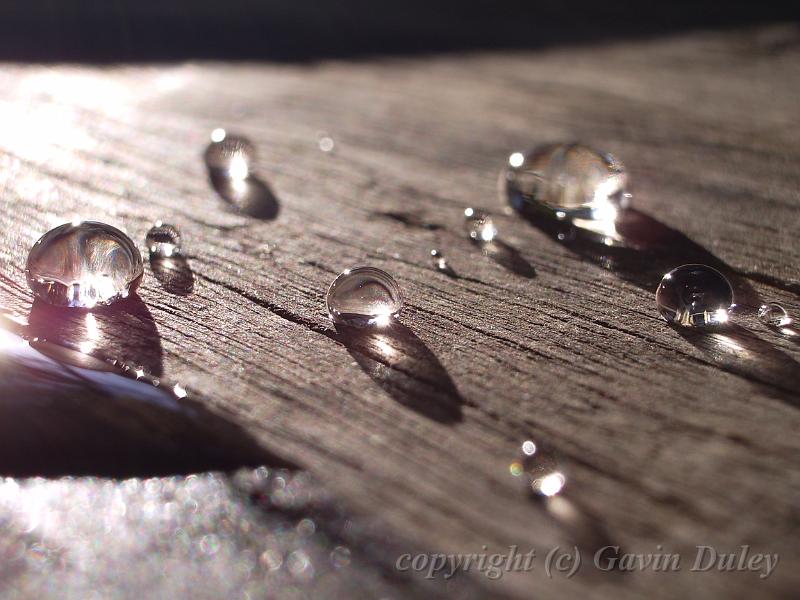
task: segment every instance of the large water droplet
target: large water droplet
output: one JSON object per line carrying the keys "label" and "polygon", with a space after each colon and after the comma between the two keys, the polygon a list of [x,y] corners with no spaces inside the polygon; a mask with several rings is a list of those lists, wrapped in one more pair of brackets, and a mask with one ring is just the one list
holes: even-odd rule
{"label": "large water droplet", "polygon": [[617,210],[627,206],[630,196],[626,193],[627,175],[622,164],[612,155],[598,151],[585,145],[573,143],[547,145],[536,148],[526,154],[516,152],[511,155],[501,177],[501,184],[511,205],[518,210],[529,208],[543,208],[559,219],[574,218],[606,221],[615,219]]}
{"label": "large water droplet", "polygon": [[733,302],[733,292],[729,282],[720,272],[706,265],[692,264],[681,266],[665,274],[656,292],[656,302],[659,312],[668,322],[687,327],[696,327],[720,325],[728,322],[728,314]]}
{"label": "large water droplet", "polygon": [[488,243],[493,241],[498,235],[498,231],[489,214],[481,210],[472,208],[468,208],[464,210],[465,225],[467,233],[472,240],[478,243]]}
{"label": "large water droplet", "polygon": [[137,288],[143,274],[142,258],[134,242],[123,232],[109,225],[100,222],[84,221],[64,224],[48,232],[36,242],[29,253],[26,272],[28,283],[35,295],[44,301],[54,305],[85,308],[109,304],[134,292]]}
{"label": "large water droplet", "polygon": [[775,302],[771,302],[760,307],[758,311],[758,317],[761,322],[772,327],[785,327],[792,324],[793,320],[783,306]]}
{"label": "large water droplet", "polygon": [[235,179],[244,179],[249,176],[256,154],[255,147],[250,140],[242,136],[231,135],[223,129],[215,129],[211,135],[211,142],[205,151],[204,158],[207,166],[212,173],[223,175]]}
{"label": "large water droplet", "polygon": [[399,313],[403,305],[398,284],[389,274],[375,267],[358,267],[346,270],[337,277],[331,285],[327,293],[326,302],[329,314],[334,323],[358,327],[388,325]]}
{"label": "large water droplet", "polygon": [[172,225],[157,221],[153,227],[146,233],[146,245],[152,257],[153,256],[166,258],[181,253],[181,235],[177,228]]}

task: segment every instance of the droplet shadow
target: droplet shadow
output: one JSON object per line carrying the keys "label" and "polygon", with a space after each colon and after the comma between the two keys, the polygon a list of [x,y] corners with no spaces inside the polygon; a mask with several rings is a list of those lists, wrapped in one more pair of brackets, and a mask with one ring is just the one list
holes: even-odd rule
{"label": "droplet shadow", "polygon": [[209,178],[211,185],[218,195],[226,201],[239,213],[262,220],[273,220],[278,216],[280,209],[280,202],[266,182],[252,174],[245,178],[235,178],[213,171],[209,171]]}
{"label": "droplet shadow", "polygon": [[772,344],[762,339],[752,332],[738,325],[730,324],[714,330],[677,327],[673,327],[678,334],[691,344],[703,352],[714,364],[727,371],[759,384],[766,394],[794,407],[800,407],[800,397],[797,392],[800,387],[800,364],[795,359]]}
{"label": "droplet shadow", "polygon": [[163,370],[161,341],[155,322],[147,306],[138,295],[134,294],[107,307],[97,307],[91,311],[67,309],[50,305],[38,299],[34,301],[28,319],[27,335],[78,351],[84,354],[126,362],[141,366],[154,376],[160,376]]}
{"label": "droplet shadow", "polygon": [[185,256],[178,254],[169,257],[161,256],[151,252],[150,259],[150,266],[154,275],[165,291],[173,295],[182,296],[190,295],[193,291],[195,281],[194,274]]}
{"label": "droplet shadow", "polygon": [[204,402],[191,395],[179,394],[165,382],[147,377],[139,378],[132,371],[53,343],[21,336],[0,319],[0,327],[4,342],[0,348],[0,378],[3,382],[3,392],[0,396],[0,474],[17,477],[80,475],[115,477],[142,477],[232,469],[263,464],[289,468],[296,466],[264,449],[228,415],[208,410]]}
{"label": "droplet shadow", "polygon": [[496,239],[490,242],[484,242],[479,244],[484,255],[514,274],[528,279],[536,277],[536,271],[533,265],[524,258],[518,250],[509,244],[499,239]]}
{"label": "droplet shadow", "polygon": [[464,401],[447,371],[432,351],[408,328],[400,323],[394,323],[390,326],[377,330],[337,326],[335,338],[345,346],[358,365],[394,399],[399,403],[430,419],[446,424],[453,424],[463,420],[462,409]]}
{"label": "droplet shadow", "polygon": [[736,304],[755,310],[760,304],[758,294],[746,279],[739,275],[736,270],[681,232],[636,209],[621,210],[615,222],[608,222],[594,231],[578,227],[567,221],[557,220],[549,213],[527,205],[516,211],[528,222],[583,258],[594,263],[643,289],[654,292],[664,274],[680,265],[697,263],[711,266],[725,275],[732,284]]}

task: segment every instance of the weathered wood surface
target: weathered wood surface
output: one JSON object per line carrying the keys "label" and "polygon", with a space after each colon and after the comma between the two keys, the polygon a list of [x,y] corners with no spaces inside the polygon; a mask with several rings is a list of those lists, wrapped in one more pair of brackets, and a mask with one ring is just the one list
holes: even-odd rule
{"label": "weathered wood surface", "polygon": [[[183,232],[191,272],[175,285],[147,269],[134,317],[101,321],[98,351],[132,360],[199,393],[210,412],[224,413],[268,452],[308,469],[354,513],[384,524],[401,548],[462,553],[502,550],[514,544],[543,554],[593,530],[630,552],[670,551],[685,555],[682,573],[580,574],[547,578],[539,561],[532,573],[508,573],[497,581],[471,576],[485,593],[518,597],[787,597],[797,589],[798,416],[799,349],[794,340],[765,328],[751,315],[755,302],[778,300],[799,316],[800,118],[800,58],[797,28],[780,26],[724,34],[697,34],[573,49],[287,65],[202,63],[101,68],[4,64],[0,79],[0,305],[35,324],[24,276],[25,252],[46,229],[77,216],[115,224],[140,241],[154,219],[174,222]],[[686,242],[652,263],[619,261],[613,254],[565,245],[506,210],[495,184],[508,152],[556,140],[584,140],[620,155],[632,175],[635,207]],[[728,265],[748,303],[730,333],[683,336],[660,321],[652,301],[659,262],[706,254],[709,261]],[[367,262],[394,274],[407,298],[400,331],[380,339],[354,340],[336,332],[326,317],[324,294],[331,280],[344,268]],[[201,157],[210,129],[220,126],[250,136],[258,147],[257,173],[278,200],[276,218],[260,219],[235,213],[210,185]],[[526,438],[550,449],[568,478],[565,494],[587,521],[572,528],[530,499],[508,469]],[[735,552],[741,544],[782,556],[776,571],[764,581],[754,573],[688,573],[698,544]],[[463,237],[461,212],[468,205],[493,210],[503,240],[519,253],[514,262],[483,255]],[[460,278],[448,278],[430,268],[432,247],[442,249]],[[336,141],[333,152],[320,152],[316,138],[324,130]]]}

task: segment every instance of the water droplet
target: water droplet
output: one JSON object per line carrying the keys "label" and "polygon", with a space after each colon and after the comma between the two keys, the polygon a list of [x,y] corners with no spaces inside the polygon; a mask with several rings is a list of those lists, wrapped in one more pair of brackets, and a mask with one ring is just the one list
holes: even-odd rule
{"label": "water droplet", "polygon": [[467,208],[464,212],[466,230],[470,238],[479,243],[487,243],[493,241],[497,236],[498,232],[489,214],[482,210],[471,208]]}
{"label": "water droplet", "polygon": [[97,305],[106,305],[128,296],[136,290],[143,274],[142,258],[134,242],[123,232],[109,225],[99,222],[85,221],[78,223],[66,223],[49,231],[36,242],[29,253],[26,271],[28,283],[35,295],[47,303],[60,306],[91,308]]}
{"label": "water droplet", "polygon": [[335,143],[333,139],[325,132],[320,132],[318,135],[318,143],[319,149],[323,152],[330,152],[335,148]]}
{"label": "water droplet", "polygon": [[351,558],[351,551],[347,547],[341,546],[337,546],[330,552],[330,558],[332,565],[336,568],[343,568],[350,564]]}
{"label": "water droplet", "polygon": [[432,249],[430,253],[433,265],[436,270],[446,274],[449,276],[454,276],[455,274],[454,270],[450,267],[446,259],[438,249]]}
{"label": "water droplet", "polygon": [[249,139],[241,136],[231,135],[222,129],[216,129],[212,132],[211,141],[205,152],[204,157],[207,166],[213,174],[224,174],[230,178],[239,180],[248,178],[256,154],[255,147]]}
{"label": "water droplet", "polygon": [[337,277],[331,285],[327,293],[326,302],[329,314],[334,323],[358,327],[373,326],[384,326],[390,324],[400,311],[403,305],[398,284],[389,274],[375,267],[358,267],[346,270]]}
{"label": "water droplet", "polygon": [[606,221],[615,219],[618,209],[627,207],[630,195],[626,193],[627,175],[623,166],[615,157],[581,144],[572,143],[540,146],[525,154],[517,152],[511,155],[501,178],[509,203],[517,210],[534,207],[545,208],[558,219],[575,218]]}
{"label": "water droplet", "polygon": [[659,312],[668,322],[687,327],[696,327],[722,325],[728,321],[728,314],[733,302],[733,292],[729,282],[720,272],[706,265],[692,264],[681,266],[665,274],[656,292],[656,302]]}
{"label": "water droplet", "polygon": [[173,225],[167,224],[157,221],[153,227],[146,233],[146,245],[151,255],[154,256],[168,258],[181,252],[181,236],[179,231]]}
{"label": "water droplet", "polygon": [[775,302],[771,302],[760,307],[758,311],[758,317],[760,321],[766,325],[773,327],[785,327],[792,324],[793,320],[788,314],[783,306]]}

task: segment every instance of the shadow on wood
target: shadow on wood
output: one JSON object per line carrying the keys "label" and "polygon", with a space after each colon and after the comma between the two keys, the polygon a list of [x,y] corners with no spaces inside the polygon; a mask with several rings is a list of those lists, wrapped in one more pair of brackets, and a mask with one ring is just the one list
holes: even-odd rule
{"label": "shadow on wood", "polygon": [[337,326],[336,340],[342,343],[361,368],[393,398],[401,404],[430,419],[447,424],[462,421],[462,406],[464,402],[453,381],[437,357],[411,330],[399,323],[395,323],[381,330],[359,329],[343,326]]}
{"label": "shadow on wood", "polygon": [[203,402],[191,399],[183,390],[137,372],[46,341],[29,341],[14,332],[3,319],[0,323],[0,378],[3,382],[3,393],[0,399],[0,473],[12,476],[94,475],[116,477],[149,476],[232,469],[247,465],[265,465],[292,468],[296,466],[266,451],[232,420],[207,409]]}
{"label": "shadow on wood", "polygon": [[151,254],[150,259],[150,266],[154,275],[165,291],[173,295],[184,296],[191,294],[194,288],[194,274],[186,258],[180,254],[168,257],[163,257],[156,254]]}
{"label": "shadow on wood", "polygon": [[734,324],[729,324],[724,327],[712,330],[673,327],[679,335],[700,350],[720,368],[762,385],[765,393],[795,407],[800,407],[800,399],[796,391],[800,388],[800,364],[788,354],[744,328]]}
{"label": "shadow on wood", "polygon": [[242,214],[262,220],[272,220],[276,218],[280,210],[280,203],[267,183],[253,175],[240,179],[223,176],[212,172],[209,177],[210,182],[214,190],[235,209]]}
{"label": "shadow on wood", "polygon": [[162,351],[160,337],[153,318],[144,302],[136,294],[107,307],[96,308],[90,311],[67,309],[52,306],[37,299],[32,304],[26,336],[34,337],[87,354],[137,364],[156,377],[162,374]]}
{"label": "shadow on wood", "polygon": [[664,274],[681,265],[697,263],[712,266],[728,278],[732,286],[736,304],[754,309],[760,305],[759,297],[749,282],[733,268],[684,234],[640,211],[633,209],[622,210],[615,222],[607,223],[608,231],[601,233],[576,227],[569,222],[558,220],[532,206],[527,206],[517,212],[530,223],[575,253],[624,279],[648,291],[655,292]]}

